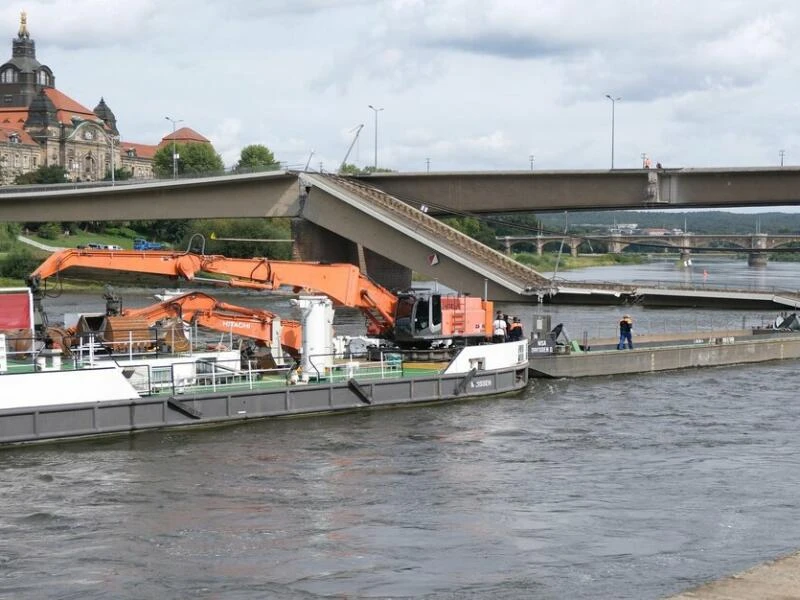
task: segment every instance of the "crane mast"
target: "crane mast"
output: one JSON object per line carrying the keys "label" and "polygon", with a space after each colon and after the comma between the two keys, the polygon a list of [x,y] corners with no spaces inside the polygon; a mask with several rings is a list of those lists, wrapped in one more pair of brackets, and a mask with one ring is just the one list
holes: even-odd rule
{"label": "crane mast", "polygon": [[355,134],[353,139],[339,168],[339,173],[342,173],[343,169],[344,169],[350,154],[359,137],[360,133],[364,126],[364,124],[359,124],[355,130]]}

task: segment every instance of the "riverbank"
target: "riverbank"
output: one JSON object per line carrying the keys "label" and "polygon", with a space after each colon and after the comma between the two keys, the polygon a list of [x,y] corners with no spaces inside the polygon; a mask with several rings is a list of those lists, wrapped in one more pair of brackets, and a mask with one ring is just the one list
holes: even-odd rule
{"label": "riverbank", "polygon": [[540,255],[526,253],[514,254],[513,258],[522,264],[539,271],[555,271],[557,266],[558,271],[605,266],[642,264],[648,262],[648,255],[614,254],[583,255],[573,256],[568,254],[544,253]]}
{"label": "riverbank", "polygon": [[795,554],[771,561],[748,570],[693,589],[671,597],[665,600],[749,600],[755,598],[762,600],[784,600],[790,598],[800,598],[800,580],[797,575],[800,565],[800,552]]}

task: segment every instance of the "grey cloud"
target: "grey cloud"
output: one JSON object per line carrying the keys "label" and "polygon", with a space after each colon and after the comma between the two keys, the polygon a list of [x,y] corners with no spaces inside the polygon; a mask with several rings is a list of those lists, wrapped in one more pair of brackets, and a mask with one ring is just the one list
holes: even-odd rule
{"label": "grey cloud", "polygon": [[545,39],[531,35],[511,34],[500,31],[485,31],[468,37],[462,36],[444,37],[424,42],[428,47],[446,48],[467,52],[514,59],[532,59],[562,55],[569,55],[585,51],[584,46],[570,43],[565,40]]}

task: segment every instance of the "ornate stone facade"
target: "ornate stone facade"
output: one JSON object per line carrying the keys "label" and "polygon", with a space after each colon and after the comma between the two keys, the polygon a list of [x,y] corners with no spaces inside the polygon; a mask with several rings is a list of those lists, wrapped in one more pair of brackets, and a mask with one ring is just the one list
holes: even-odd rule
{"label": "ornate stone facade", "polygon": [[[90,110],[56,89],[52,69],[36,60],[35,44],[27,28],[26,14],[22,12],[18,36],[12,40],[12,58],[0,66],[0,184],[11,184],[17,175],[35,170],[41,166],[63,165],[71,181],[94,181],[104,179],[113,167],[127,170],[136,178],[153,178],[152,158],[159,146],[121,141],[115,116],[102,97],[94,110]],[[160,142],[173,139],[171,135]]]}

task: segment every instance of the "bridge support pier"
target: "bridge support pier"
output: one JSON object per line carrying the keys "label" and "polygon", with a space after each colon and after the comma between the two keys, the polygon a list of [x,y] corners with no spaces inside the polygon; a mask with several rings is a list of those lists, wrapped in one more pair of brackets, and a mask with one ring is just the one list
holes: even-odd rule
{"label": "bridge support pier", "polygon": [[410,269],[357,244],[333,232],[304,219],[292,219],[293,250],[291,255],[294,260],[336,263],[349,263],[358,266],[360,270],[381,285],[391,290],[407,289],[411,287],[412,274]]}
{"label": "bridge support pier", "polygon": [[682,265],[686,267],[690,265],[691,263],[691,254],[689,250],[681,250],[679,259]]}
{"label": "bridge support pier", "polygon": [[767,234],[761,233],[757,233],[752,236],[751,246],[754,251],[748,254],[748,266],[753,267],[766,267],[768,260],[768,255],[764,251],[767,247]]}

